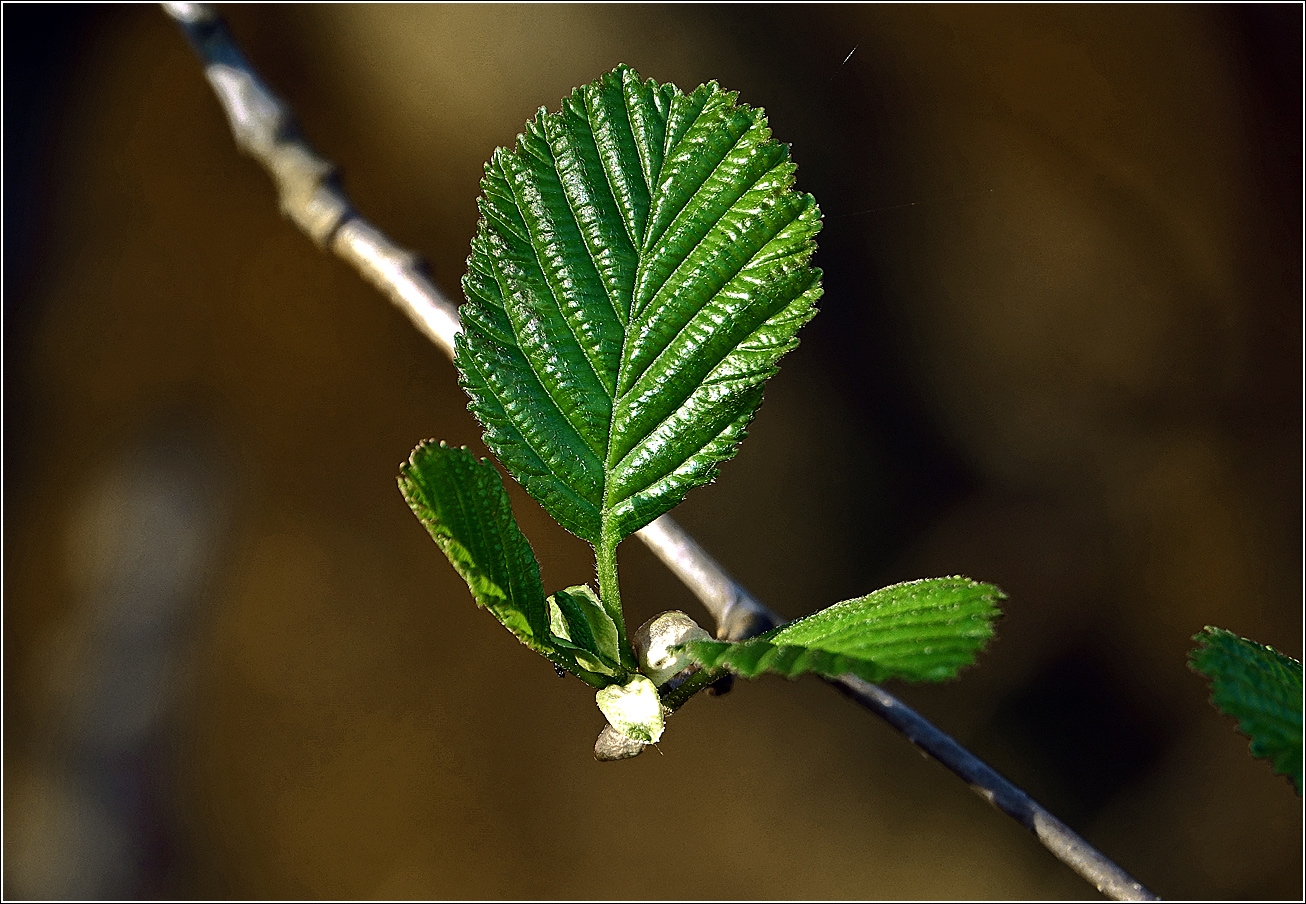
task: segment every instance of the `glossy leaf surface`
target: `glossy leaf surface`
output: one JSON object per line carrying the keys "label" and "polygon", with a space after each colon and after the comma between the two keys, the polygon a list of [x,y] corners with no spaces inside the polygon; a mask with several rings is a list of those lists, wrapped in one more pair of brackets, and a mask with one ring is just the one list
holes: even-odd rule
{"label": "glossy leaf surface", "polygon": [[1275,650],[1220,628],[1208,626],[1193,638],[1199,645],[1190,654],[1190,666],[1209,680],[1212,690],[1211,702],[1220,711],[1238,719],[1238,730],[1251,739],[1251,752],[1256,756],[1269,760],[1276,773],[1289,777],[1300,796],[1303,785],[1303,668],[1301,663]]}
{"label": "glossy leaf surface", "polygon": [[821,274],[809,265],[821,217],[813,197],[793,191],[794,169],[786,147],[772,139],[762,111],[736,104],[734,95],[709,82],[688,95],[621,67],[569,95],[558,113],[539,112],[511,151],[497,150],[482,178],[481,217],[469,257],[456,360],[473,411],[486,427],[486,442],[516,479],[565,527],[594,545],[626,536],[673,507],[690,488],[711,481],[719,462],[734,454],[779,358],[797,344],[796,330],[814,314]]}
{"label": "glossy leaf surface", "polygon": [[793,678],[809,672],[832,678],[851,673],[874,683],[895,677],[911,681],[940,681],[953,677],[963,667],[969,665],[993,634],[993,621],[1000,613],[996,602],[1006,597],[999,588],[959,576],[915,581],[889,586],[866,596],[842,602],[744,642],[697,641],[686,645],[693,658],[707,668],[725,667],[747,679],[768,673]]}

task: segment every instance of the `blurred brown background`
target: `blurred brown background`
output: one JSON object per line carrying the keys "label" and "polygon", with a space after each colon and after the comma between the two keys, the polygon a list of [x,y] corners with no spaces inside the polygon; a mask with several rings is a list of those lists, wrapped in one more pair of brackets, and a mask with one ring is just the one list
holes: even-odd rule
{"label": "blurred brown background", "polygon": [[[976,668],[948,686],[893,688],[1165,897],[1300,897],[1302,803],[1208,704],[1205,684],[1185,667],[1191,634],[1214,623],[1301,657],[1301,8],[1297,6],[232,6],[228,18],[251,60],[297,111],[312,143],[338,164],[363,215],[427,259],[437,283],[456,294],[475,220],[480,165],[533,114],[621,61],[687,89],[713,77],[766,111],[826,215],[818,261],[826,273],[822,311],[780,371],[738,459],[677,511],[690,530],[763,600],[791,617],[898,580],[958,572],[998,583],[1011,595],[997,641]],[[695,700],[671,721],[661,751],[613,765],[590,758],[602,719],[584,685],[559,679],[480,610],[399,497],[396,466],[423,437],[482,447],[450,364],[374,291],[279,218],[268,177],[235,149],[196,60],[158,7],[5,7],[4,890],[8,897],[1086,898],[1093,890],[954,778],[817,680],[742,682],[727,698]],[[589,579],[590,552],[514,488],[514,503],[552,589]],[[622,549],[629,622],[697,603],[633,540]]]}

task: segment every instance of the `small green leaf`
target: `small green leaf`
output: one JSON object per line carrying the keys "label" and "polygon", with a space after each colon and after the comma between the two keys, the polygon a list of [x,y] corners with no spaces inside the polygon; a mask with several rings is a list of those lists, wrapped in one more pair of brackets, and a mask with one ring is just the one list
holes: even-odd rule
{"label": "small green leaf", "polygon": [[1218,710],[1237,719],[1239,731],[1250,738],[1251,754],[1268,760],[1276,773],[1289,777],[1300,796],[1303,788],[1303,664],[1275,650],[1220,628],[1208,626],[1193,638],[1199,645],[1189,653],[1190,666],[1209,680],[1212,688],[1211,702]]}
{"label": "small green leaf", "polygon": [[[468,585],[476,602],[488,610],[525,645],[597,688],[605,686],[615,679],[625,680],[624,671],[605,662],[591,633],[583,646],[553,637],[537,560],[515,520],[499,474],[490,462],[476,459],[468,450],[425,441],[414,450],[408,463],[402,465],[399,486],[410,507]],[[566,607],[587,619],[590,613],[570,595]]]}
{"label": "small green leaf", "polygon": [[915,581],[889,586],[863,597],[842,602],[742,643],[695,641],[686,646],[696,660],[708,669],[724,667],[748,679],[768,672],[791,678],[810,672],[831,678],[850,673],[874,683],[895,677],[911,681],[940,681],[953,677],[963,667],[969,665],[993,634],[992,620],[1000,614],[996,602],[1006,596],[996,587],[959,576]]}
{"label": "small green leaf", "polygon": [[466,448],[453,448],[443,443],[423,442],[413,452],[408,463],[401,466],[400,489],[410,507],[468,585],[476,602],[489,610],[524,643],[536,646],[548,637],[548,622],[538,563],[526,539],[519,530],[497,471],[487,460],[478,461]]}
{"label": "small green leaf", "polygon": [[484,171],[479,221],[466,274],[456,361],[472,410],[486,427],[485,441],[522,486],[564,527],[596,546],[614,544],[676,505],[690,488],[710,482],[720,462],[734,455],[780,357],[797,344],[796,330],[814,314],[821,274],[809,266],[821,217],[813,197],[792,191],[795,170],[786,146],[772,139],[763,111],[742,105],[713,81],[686,95],[673,85],[658,85],[623,65],[570,95],[556,114],[541,110],[511,150],[498,149]]}
{"label": "small green leaf", "polygon": [[548,598],[551,633],[555,642],[569,646],[580,664],[591,671],[614,677],[624,672],[620,664],[617,628],[592,589],[586,585],[578,585],[559,592]]}

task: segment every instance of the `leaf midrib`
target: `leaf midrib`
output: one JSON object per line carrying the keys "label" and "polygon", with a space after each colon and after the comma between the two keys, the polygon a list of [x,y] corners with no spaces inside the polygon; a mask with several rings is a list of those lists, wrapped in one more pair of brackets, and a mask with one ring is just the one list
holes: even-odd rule
{"label": "leaf midrib", "polygon": [[[658,164],[657,172],[649,178],[641,162],[640,173],[645,176],[649,202],[642,233],[638,244],[632,243],[632,250],[636,253],[638,264],[625,301],[628,306],[617,369],[613,376],[613,389],[606,441],[606,456],[604,464],[604,477],[603,500],[600,510],[600,518],[606,532],[610,517],[620,501],[612,498],[613,489],[616,483],[612,478],[626,453],[614,459],[616,447],[613,435],[617,421],[616,414],[619,402],[625,399],[629,391],[618,394],[617,390],[632,337],[632,323],[635,289],[642,284],[642,276],[655,250],[666,235],[671,232],[676,222],[691,205],[741,140],[747,134],[747,130],[740,133],[706,174],[663,230],[658,242],[646,249],[647,233],[659,192],[656,188],[667,160],[672,156],[684,138],[702,118],[709,104],[705,103],[698,107],[692,120],[684,127],[678,140],[669,147],[664,143],[662,157]],[[622,108],[629,127],[631,114],[629,98],[623,86],[622,95]],[[625,219],[616,201],[605,166],[604,173],[614,208],[625,225]],[[690,255],[686,254],[679,265],[659,284],[659,288],[667,284]],[[669,341],[649,363],[650,368],[671,345]],[[669,104],[664,129],[668,130],[671,114],[676,98]],[[724,210],[704,234],[709,234],[724,214]],[[589,96],[586,94],[587,116],[589,108]],[[631,224],[626,224],[626,231],[629,236]],[[631,390],[635,387],[637,381],[630,381]],[[658,423],[664,422],[669,412]],[[648,366],[641,373],[647,372]]]}
{"label": "leaf midrib", "polygon": [[[624,391],[615,391],[612,400],[612,415],[609,419],[607,458],[604,469],[605,477],[604,512],[616,508],[615,502],[608,496],[614,482],[610,479],[618,470],[620,465],[639,444],[639,440],[618,455],[613,435],[618,407],[629,395],[637,390],[644,375],[655,368],[674,344],[674,339],[668,340],[637,374],[624,374],[629,344],[634,336],[629,328],[623,333],[621,361],[616,378],[617,385],[624,383],[629,387]],[[658,240],[645,250],[637,250],[639,263],[631,289],[630,303],[633,307],[635,287],[643,285],[642,277],[655,253],[687,211],[693,208],[697,199],[732,153],[751,131],[751,126],[735,137],[664,228]],[[726,206],[704,231],[703,238],[684,254],[676,266],[654,287],[650,287],[649,298],[655,298],[662,288],[675,280],[676,276],[692,257],[694,252],[730,211]],[[723,287],[727,285],[757,259],[783,229],[787,227],[788,221],[751,255],[742,261],[722,282]],[[667,421],[693,393],[696,387],[689,387],[644,435],[646,437]],[[684,128],[680,140],[672,147],[664,149],[663,165],[701,118],[708,105],[704,104],[696,113],[693,121]],[[738,194],[742,197],[782,163],[777,163],[762,172]],[[730,352],[718,358],[708,370],[709,379]],[[653,208],[654,194],[650,186],[650,219]],[[686,458],[694,454],[694,450],[688,450]],[[685,322],[692,322],[696,312]],[[629,117],[628,106],[623,105]]]}

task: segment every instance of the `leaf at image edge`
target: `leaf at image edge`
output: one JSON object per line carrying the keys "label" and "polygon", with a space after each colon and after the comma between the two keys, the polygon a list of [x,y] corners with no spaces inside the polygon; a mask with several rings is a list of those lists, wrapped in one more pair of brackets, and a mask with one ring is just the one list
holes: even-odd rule
{"label": "leaf at image edge", "polygon": [[1209,681],[1212,690],[1211,703],[1221,712],[1238,720],[1238,730],[1249,738],[1252,755],[1269,760],[1275,773],[1288,777],[1300,796],[1303,788],[1303,668],[1300,662],[1275,650],[1220,628],[1208,626],[1192,638],[1199,643],[1189,654],[1190,666]]}

